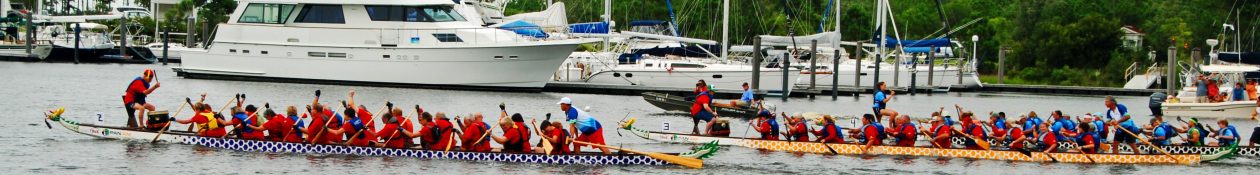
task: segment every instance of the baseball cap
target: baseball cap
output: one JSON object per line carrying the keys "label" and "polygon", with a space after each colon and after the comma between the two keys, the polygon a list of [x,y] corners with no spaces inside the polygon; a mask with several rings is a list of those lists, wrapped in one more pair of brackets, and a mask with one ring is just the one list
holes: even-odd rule
{"label": "baseball cap", "polygon": [[556,104],[572,104],[572,102],[571,98],[567,97],[562,97],[564,98],[561,98],[559,102]]}

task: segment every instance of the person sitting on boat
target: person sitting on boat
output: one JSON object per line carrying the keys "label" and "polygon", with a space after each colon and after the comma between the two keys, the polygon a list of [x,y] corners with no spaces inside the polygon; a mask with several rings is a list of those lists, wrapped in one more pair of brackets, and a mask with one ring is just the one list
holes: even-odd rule
{"label": "person sitting on boat", "polygon": [[488,140],[487,142],[488,137],[481,137],[489,132],[491,126],[484,122],[484,117],[482,113],[478,112],[473,114],[473,117],[464,122],[463,130],[464,132],[460,139],[462,142],[461,146],[465,151],[484,152],[492,151]]}
{"label": "person sitting on boat", "polygon": [[356,117],[364,123],[365,127],[370,128],[375,128],[373,117],[373,115],[369,109],[365,107],[365,106],[361,104],[357,104],[354,99],[356,93],[354,89],[350,89],[348,93],[347,101],[347,106],[353,108],[356,112]]}
{"label": "person sitting on boat", "polygon": [[700,80],[696,85],[696,90],[697,96],[691,108],[691,113],[693,117],[693,134],[699,134],[699,121],[706,121],[706,128],[712,125],[715,118],[717,118],[717,114],[712,105],[712,95],[708,88],[708,85],[702,80]]}
{"label": "person sitting on boat", "polygon": [[871,114],[864,114],[862,123],[863,122],[864,126],[862,126],[860,131],[854,129],[854,132],[860,132],[863,136],[859,138],[859,142],[863,144],[862,152],[865,152],[874,146],[879,146],[883,144],[883,140],[887,137],[887,133],[886,133],[883,125],[879,123],[875,115]]}
{"label": "person sitting on boat", "polygon": [[329,128],[325,126],[329,123],[331,117],[324,112],[325,108],[323,104],[317,103],[313,103],[308,109],[307,113],[311,118],[310,122],[305,129],[304,134],[311,136],[306,138],[305,143],[317,143],[322,144],[326,143],[328,133],[322,133]]}
{"label": "person sitting on boat", "polygon": [[1253,79],[1248,79],[1246,85],[1245,89],[1247,97],[1248,100],[1255,101],[1257,100],[1257,93],[1256,95],[1257,90],[1256,88],[1257,82]]}
{"label": "person sitting on boat", "polygon": [[286,111],[286,113],[289,116],[285,119],[283,124],[287,130],[284,135],[283,142],[302,143],[305,139],[305,135],[304,133],[306,124],[304,119],[309,117],[305,115],[299,115],[297,112],[297,108],[293,106],[289,106]]}
{"label": "person sitting on boat", "polygon": [[353,146],[369,146],[377,139],[374,132],[368,127],[367,123],[370,123],[358,115],[361,111],[354,109],[345,109],[344,114],[347,119],[346,124],[344,124],[342,128],[347,139],[346,144]]}
{"label": "person sitting on boat", "polygon": [[[384,124],[381,129],[376,132],[382,138],[382,142],[376,143],[378,147],[394,148],[396,149],[405,148],[407,144],[411,139],[409,137],[403,136],[403,133],[408,133],[401,126],[399,123],[401,122],[398,117],[381,117],[380,119]],[[395,108],[388,114],[395,114],[402,113],[400,109]]]}
{"label": "person sitting on boat", "polygon": [[1229,96],[1232,102],[1233,101],[1246,101],[1248,100],[1248,96],[1244,94],[1246,90],[1244,87],[1242,83],[1235,83],[1235,86],[1231,89],[1231,93]]}
{"label": "person sitting on boat", "polygon": [[1023,123],[1023,129],[1027,137],[1032,138],[1038,135],[1040,136],[1038,127],[1043,123],[1043,121],[1034,110],[1027,113],[1027,119]]}
{"label": "person sitting on boat", "polygon": [[[570,153],[570,148],[566,142],[569,137],[568,132],[563,129],[563,124],[557,121],[553,122],[552,121],[544,120],[539,127],[542,128],[544,135],[540,135],[540,143],[545,141],[551,144],[552,146],[551,154],[566,154]],[[540,146],[539,149],[543,149]]]}
{"label": "person sitting on boat", "polygon": [[[532,149],[528,143],[530,136],[529,128],[523,124],[523,120],[518,113],[513,115],[510,121],[507,117],[500,117],[498,122],[504,133],[502,136],[492,136],[492,139],[503,146],[502,152],[521,153],[530,153]],[[518,123],[517,118],[521,118]]]}
{"label": "person sitting on boat", "polygon": [[787,138],[794,141],[809,142],[809,130],[805,121],[803,117],[799,116],[792,116],[787,122],[792,127],[789,127],[786,134],[790,138]]}
{"label": "person sitting on boat", "polygon": [[762,111],[757,114],[757,118],[749,123],[749,125],[756,126],[754,129],[761,134],[760,139],[765,140],[779,140],[780,129],[778,124],[774,116],[770,112],[766,111]]}
{"label": "person sitting on boat", "polygon": [[984,125],[992,129],[990,136],[991,137],[998,140],[1006,140],[1008,136],[1007,135],[1008,126],[1006,120],[1006,116],[1004,112],[1000,112],[994,113],[990,112],[989,122],[984,122]]}
{"label": "person sitting on boat", "polygon": [[438,134],[439,129],[437,129],[433,121],[433,114],[426,112],[422,112],[418,117],[417,121],[420,125],[420,128],[414,131],[405,131],[399,134],[398,137],[402,137],[411,138],[409,141],[416,138],[420,138],[420,144],[419,144],[422,149],[437,150],[442,150],[445,148],[445,144],[439,146],[435,143],[438,142]]}
{"label": "person sitting on boat", "polygon": [[[1107,120],[1107,125],[1112,126],[1118,126],[1115,131],[1112,132],[1113,141],[1111,147],[1114,148],[1119,148],[1119,144],[1126,144],[1131,148],[1136,148],[1137,136],[1132,134],[1142,131],[1134,123],[1126,106],[1115,101],[1115,97],[1111,96],[1106,96],[1104,99],[1104,103],[1108,110],[1104,113]],[[1119,149],[1112,149],[1113,154],[1118,153]]]}
{"label": "person sitting on boat", "polygon": [[1152,127],[1150,142],[1156,146],[1166,146],[1171,144],[1171,138],[1175,135],[1171,135],[1176,131],[1170,130],[1171,126],[1166,123],[1162,121],[1162,117],[1155,117],[1149,120]]}
{"label": "person sitting on boat", "polygon": [[[565,111],[566,117],[565,121],[570,124],[569,131],[574,133],[570,135],[576,135],[575,140],[595,144],[606,145],[603,134],[601,123],[588,113],[572,106],[573,102],[571,98],[563,96],[557,104],[559,105],[561,110]],[[581,152],[581,146],[591,146],[599,149],[605,154],[611,154],[611,152],[608,148],[602,147],[597,147],[590,145],[575,143],[574,144],[573,152]],[[712,118],[709,118],[709,127],[713,124]],[[708,108],[707,103],[704,108]],[[695,130],[693,127],[693,133]]]}
{"label": "person sitting on boat", "polygon": [[829,115],[825,115],[820,122],[820,128],[816,131],[811,131],[817,138],[816,142],[831,143],[845,143],[844,136],[843,132],[841,132],[842,129],[835,123],[835,119]]}
{"label": "person sitting on boat", "polygon": [[1035,149],[1045,153],[1049,153],[1057,151],[1058,146],[1057,133],[1050,131],[1051,124],[1045,123],[1039,126],[1040,134],[1037,138],[1039,142],[1035,148]]}
{"label": "person sitting on boat", "polygon": [[968,124],[965,124],[962,129],[962,132],[967,134],[971,136],[964,142],[964,147],[967,149],[972,149],[980,150],[984,149],[980,147],[977,140],[983,141],[987,141],[988,135],[984,130],[983,126],[980,123],[980,121],[973,121],[969,122],[963,122]]}
{"label": "person sitting on boat", "polygon": [[731,132],[730,123],[730,121],[726,119],[716,119],[713,125],[708,128],[707,135],[710,136],[725,137],[729,137]]}
{"label": "person sitting on boat", "polygon": [[1185,127],[1174,127],[1178,132],[1182,133],[1186,133],[1185,143],[1182,144],[1185,146],[1205,146],[1205,140],[1207,136],[1206,130],[1203,127],[1198,121],[1197,118],[1192,118],[1186,123]]}
{"label": "person sitting on boat", "polygon": [[894,142],[896,146],[909,147],[913,147],[917,140],[918,132],[917,128],[910,120],[908,115],[900,115],[896,120],[896,129],[889,128],[886,132],[890,136],[894,138]]}
{"label": "person sitting on boat", "polygon": [[454,124],[450,120],[444,112],[438,112],[435,116],[435,118],[429,122],[430,127],[429,127],[428,135],[430,135],[434,138],[428,139],[434,141],[430,143],[430,149],[435,150],[445,150],[449,147],[454,147],[456,141],[452,139],[454,139],[454,135],[458,133],[454,128]]}
{"label": "person sitting on boat", "polygon": [[1077,127],[1075,122],[1072,122],[1071,116],[1064,116],[1060,110],[1056,110],[1051,113],[1051,118],[1053,121],[1051,128],[1051,132],[1054,132],[1057,137],[1056,139],[1060,141],[1072,141],[1068,139],[1074,138],[1078,135],[1075,131]]}
{"label": "person sitting on boat", "polygon": [[736,100],[731,100],[729,104],[729,107],[739,108],[743,108],[750,107],[750,106],[755,99],[755,93],[754,91],[750,89],[749,83],[745,82],[742,86],[743,91],[740,99]]}
{"label": "person sitting on boat", "polygon": [[252,104],[248,106],[243,110],[239,107],[232,107],[232,118],[230,122],[235,124],[236,128],[233,129],[237,135],[235,136],[238,138],[250,140],[262,140],[263,138],[262,128],[258,122],[256,114],[257,110]]}
{"label": "person sitting on boat", "polygon": [[1082,138],[1081,141],[1077,142],[1077,148],[1081,150],[1083,153],[1090,154],[1095,154],[1099,152],[1099,148],[1098,144],[1101,144],[1101,139],[1096,135],[1098,135],[1093,128],[1091,123],[1087,123],[1079,125],[1078,129],[1078,133],[1080,133]]}
{"label": "person sitting on boat", "polygon": [[[325,116],[328,116],[327,126],[324,130],[324,140],[323,144],[344,144],[344,138],[347,133],[346,131],[351,131],[344,128],[347,117],[343,116],[342,113],[334,113],[330,115],[326,114]],[[326,109],[326,111],[331,111],[331,109]],[[343,105],[346,103],[342,103]]]}
{"label": "person sitting on boat", "polygon": [[268,141],[272,141],[276,142],[283,141],[284,131],[283,119],[287,118],[282,115],[277,114],[273,109],[267,108],[259,118],[265,118],[266,122],[262,123],[262,127],[261,131],[265,133],[264,140]]}
{"label": "person sitting on boat", "polygon": [[1238,138],[1242,137],[1238,133],[1235,127],[1229,124],[1228,120],[1220,119],[1218,122],[1218,126],[1222,129],[1210,135],[1219,141],[1209,146],[1238,146]]}
{"label": "person sitting on boat", "polygon": [[193,117],[186,119],[176,119],[176,122],[182,124],[196,123],[197,127],[197,136],[208,137],[221,137],[227,134],[223,125],[228,122],[220,118],[216,117],[211,106],[207,104],[199,104],[201,110]]}
{"label": "person sitting on boat", "polygon": [[873,98],[874,102],[872,106],[876,119],[875,121],[882,120],[883,116],[888,116],[892,117],[899,116],[899,114],[897,111],[889,109],[888,104],[891,100],[896,94],[895,91],[889,90],[884,82],[878,82],[876,86],[879,89],[876,89]]}
{"label": "person sitting on boat", "polygon": [[[124,107],[129,117],[127,121],[127,127],[132,128],[137,128],[141,126],[136,116],[145,116],[146,111],[153,111],[157,108],[155,106],[147,102],[146,97],[160,87],[160,82],[153,82],[156,74],[152,69],[145,69],[141,77],[137,77],[130,82],[123,97]],[[149,85],[152,81],[152,86]]]}
{"label": "person sitting on boat", "polygon": [[[1012,150],[1018,150],[1023,149],[1025,145],[1025,141],[1032,136],[1027,135],[1033,132],[1025,132],[1022,125],[1014,125],[1009,129],[1003,138],[999,138],[1000,141],[1005,141],[1009,144],[1006,146]],[[1026,123],[1030,118],[1026,115],[1020,115],[1019,119],[1015,122],[1022,123]]]}
{"label": "person sitting on boat", "polygon": [[934,116],[931,122],[931,127],[926,130],[931,131],[932,139],[929,141],[933,142],[933,145],[939,148],[952,148],[952,141],[950,140],[952,136],[953,128],[946,124],[946,119],[942,116]]}

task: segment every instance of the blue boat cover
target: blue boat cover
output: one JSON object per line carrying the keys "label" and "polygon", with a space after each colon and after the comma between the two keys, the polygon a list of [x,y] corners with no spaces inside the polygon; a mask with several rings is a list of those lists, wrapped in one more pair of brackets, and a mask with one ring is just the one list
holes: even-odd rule
{"label": "blue boat cover", "polygon": [[609,33],[609,26],[608,22],[591,22],[589,23],[584,23],[570,24],[569,26],[570,32],[575,33],[586,33],[605,34]]}
{"label": "blue boat cover", "polygon": [[538,25],[521,20],[518,20],[498,26],[501,29],[509,30],[521,35],[534,37],[537,38],[546,38],[549,36]]}
{"label": "blue boat cover", "polygon": [[890,48],[899,46],[906,47],[907,52],[909,52],[909,47],[947,47],[951,46],[950,40],[943,38],[932,39],[922,40],[898,40],[894,38],[890,37],[883,37],[886,38],[886,47]]}
{"label": "blue boat cover", "polygon": [[661,25],[666,23],[665,21],[657,20],[636,20],[630,22],[630,26],[654,26]]}
{"label": "blue boat cover", "polygon": [[1218,60],[1233,63],[1238,63],[1256,65],[1260,65],[1260,52],[1244,52],[1240,53],[1234,52],[1223,52],[1218,54]]}

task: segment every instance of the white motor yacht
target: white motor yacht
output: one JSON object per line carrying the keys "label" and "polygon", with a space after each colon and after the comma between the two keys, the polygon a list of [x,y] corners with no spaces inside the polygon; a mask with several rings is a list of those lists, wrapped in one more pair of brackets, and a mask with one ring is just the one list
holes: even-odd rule
{"label": "white motor yacht", "polygon": [[483,27],[481,22],[467,19],[457,10],[454,2],[447,0],[383,0],[361,1],[317,0],[245,0],[240,2],[227,23],[218,25],[211,44],[206,51],[182,52],[182,66],[174,69],[182,76],[190,78],[219,78],[290,81],[320,83],[376,84],[389,86],[525,90],[538,90],[544,86],[554,71],[579,44],[598,41],[594,39],[572,38],[539,38],[523,36],[508,30]]}
{"label": "white motor yacht", "polygon": [[1166,116],[1202,117],[1207,118],[1242,119],[1250,118],[1251,114],[1256,108],[1256,102],[1248,100],[1234,101],[1227,99],[1223,102],[1202,102],[1198,101],[1198,89],[1193,80],[1200,74],[1215,74],[1218,79],[1222,80],[1222,83],[1218,83],[1218,88],[1222,92],[1208,92],[1211,93],[1223,93],[1230,95],[1236,82],[1241,82],[1244,78],[1243,74],[1249,72],[1255,72],[1260,71],[1260,67],[1253,65],[1205,65],[1200,67],[1197,73],[1186,74],[1186,81],[1185,86],[1176,95],[1178,103],[1165,103],[1161,104],[1161,108]]}

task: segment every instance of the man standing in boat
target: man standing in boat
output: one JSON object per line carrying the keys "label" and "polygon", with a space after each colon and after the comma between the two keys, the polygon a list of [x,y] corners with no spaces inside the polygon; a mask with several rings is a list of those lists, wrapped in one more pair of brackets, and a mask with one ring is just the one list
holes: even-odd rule
{"label": "man standing in boat", "polygon": [[[132,80],[125,91],[125,95],[123,97],[124,107],[126,110],[129,117],[127,121],[127,127],[132,128],[136,128],[140,126],[140,124],[137,119],[138,116],[142,116],[148,111],[155,111],[155,106],[147,102],[146,97],[155,90],[160,87],[160,82],[154,82],[156,74],[152,69],[146,69],[141,76]],[[149,83],[153,83],[151,87]]]}
{"label": "man standing in boat", "polygon": [[699,80],[696,86],[696,92],[697,96],[691,108],[691,113],[693,117],[693,130],[692,134],[700,134],[698,131],[699,121],[706,121],[706,128],[710,128],[712,126],[714,119],[718,116],[712,105],[712,94],[704,80]]}
{"label": "man standing in boat", "polygon": [[1120,144],[1126,144],[1131,148],[1136,148],[1136,142],[1137,136],[1121,130],[1121,129],[1126,130],[1132,133],[1137,133],[1142,131],[1134,123],[1126,106],[1122,104],[1118,104],[1113,96],[1105,96],[1105,105],[1107,108],[1105,115],[1108,121],[1108,126],[1119,126],[1113,133],[1113,140],[1111,148],[1117,148],[1112,150],[1113,154],[1118,153]]}
{"label": "man standing in boat", "polygon": [[[566,115],[566,120],[570,125],[570,130],[577,136],[574,140],[597,144],[606,145],[603,136],[601,123],[586,112],[571,106],[573,102],[570,97],[564,97],[557,103],[560,107],[560,109],[564,111]],[[581,147],[589,145],[574,143],[573,152],[581,152]],[[600,147],[595,147],[601,150],[605,154],[611,154],[611,152],[608,148]]]}

